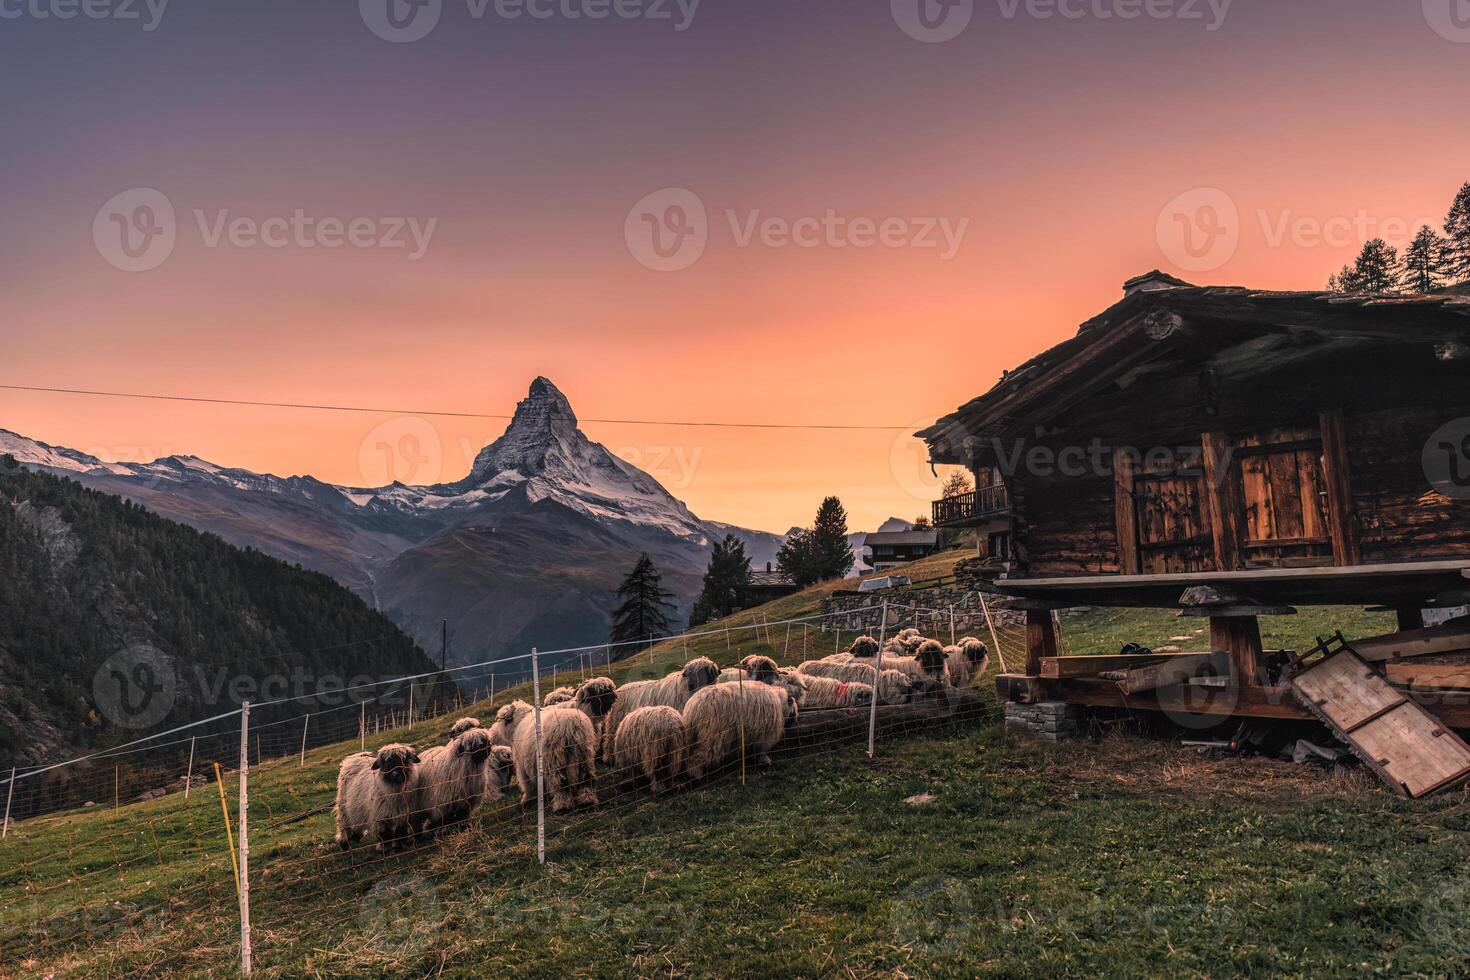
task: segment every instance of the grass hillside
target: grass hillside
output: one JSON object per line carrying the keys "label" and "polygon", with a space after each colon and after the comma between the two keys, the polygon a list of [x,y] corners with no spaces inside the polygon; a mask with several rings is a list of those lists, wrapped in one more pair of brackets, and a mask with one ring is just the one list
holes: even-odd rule
{"label": "grass hillside", "polygon": [[[1391,797],[1361,772],[1332,773],[1258,759],[1211,761],[1171,744],[1134,738],[1047,745],[1005,739],[991,708],[900,737],[884,735],[875,761],[852,741],[782,751],[771,769],[726,775],[690,792],[654,800],[645,793],[607,796],[600,809],[548,820],[548,865],[535,863],[535,819],[521,820],[512,799],[480,811],[469,830],[407,855],[341,854],[330,840],[336,763],[356,741],[255,767],[251,775],[251,887],[258,976],[733,975],[977,976],[1457,973],[1470,953],[1470,796],[1463,790],[1413,805]],[[0,847],[0,973],[233,975],[239,958],[236,901],[218,793],[212,784],[185,801],[177,795],[111,812],[71,812],[23,822]],[[665,644],[610,671],[620,678],[660,672],[700,652],[727,664],[740,654],[784,648],[784,628],[758,638],[751,619],[777,621],[815,611],[826,585],[716,624],[711,636]],[[1180,619],[1137,617],[1095,625],[1086,615],[1063,626],[1075,653],[1125,634],[1140,643],[1177,634]],[[452,719],[442,718],[376,739],[438,743]],[[956,556],[948,554],[911,568],[913,578],[944,575]],[[808,632],[805,653],[822,653],[832,637]]]}

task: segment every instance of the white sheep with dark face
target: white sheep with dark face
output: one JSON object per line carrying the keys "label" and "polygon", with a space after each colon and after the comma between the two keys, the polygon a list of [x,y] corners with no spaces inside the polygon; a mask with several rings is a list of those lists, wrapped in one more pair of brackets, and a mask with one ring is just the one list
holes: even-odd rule
{"label": "white sheep with dark face", "polygon": [[414,808],[416,831],[422,833],[466,820],[486,795],[488,771],[487,765],[492,749],[489,733],[482,728],[476,727],[459,734],[446,745],[431,748],[422,753],[417,775]]}
{"label": "white sheep with dark face", "polygon": [[412,817],[414,812],[420,756],[413,747],[405,744],[390,744],[374,752],[358,752],[344,759],[339,770],[335,810],[337,843],[344,850],[368,835],[374,836],[377,851],[386,852],[405,849],[413,843]]}

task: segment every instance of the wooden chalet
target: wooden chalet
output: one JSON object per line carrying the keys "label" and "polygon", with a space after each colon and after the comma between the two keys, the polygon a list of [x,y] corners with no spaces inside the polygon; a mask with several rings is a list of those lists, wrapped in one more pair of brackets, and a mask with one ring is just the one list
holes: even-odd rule
{"label": "wooden chalet", "polygon": [[[1076,335],[1004,375],[995,387],[921,432],[933,463],[964,465],[976,473],[976,494],[935,504],[936,525],[983,527],[980,555],[995,558],[994,588],[1028,610],[1029,649],[1024,674],[1001,679],[1007,698],[1161,710],[1187,704],[1191,713],[1289,718],[1312,717],[1283,684],[1279,659],[1262,651],[1257,615],[1288,614],[1300,604],[1362,604],[1397,609],[1402,631],[1420,631],[1421,609],[1462,605],[1470,595],[1470,297],[1454,292],[1396,298],[1195,286],[1157,272],[1130,280],[1120,301],[1081,326]],[[1194,657],[1227,656],[1230,697],[1218,697],[1218,686],[1119,684],[1117,672],[1167,661],[1058,657],[1050,610],[1078,605],[1166,607],[1209,618],[1212,649]],[[1422,638],[1438,652],[1470,649],[1470,627],[1460,622],[1367,643],[1401,651]],[[1470,727],[1470,693],[1451,698],[1438,691],[1432,710],[1457,727]]]}
{"label": "wooden chalet", "polygon": [[938,532],[932,529],[916,528],[906,531],[883,531],[867,533],[863,545],[870,553],[868,560],[875,571],[881,571],[925,558],[938,549]]}

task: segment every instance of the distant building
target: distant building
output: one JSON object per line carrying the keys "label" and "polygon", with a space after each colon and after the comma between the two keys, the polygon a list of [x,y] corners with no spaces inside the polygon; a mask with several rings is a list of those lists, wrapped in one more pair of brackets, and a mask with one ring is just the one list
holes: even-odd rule
{"label": "distant building", "polygon": [[771,562],[767,562],[764,571],[752,570],[750,574],[750,581],[747,593],[747,605],[753,607],[795,593],[798,589],[794,582],[781,571],[774,569]]}
{"label": "distant building", "polygon": [[871,553],[869,561],[874,570],[878,571],[924,558],[936,551],[938,546],[938,532],[932,529],[915,529],[906,531],[873,532],[865,537],[865,546]]}

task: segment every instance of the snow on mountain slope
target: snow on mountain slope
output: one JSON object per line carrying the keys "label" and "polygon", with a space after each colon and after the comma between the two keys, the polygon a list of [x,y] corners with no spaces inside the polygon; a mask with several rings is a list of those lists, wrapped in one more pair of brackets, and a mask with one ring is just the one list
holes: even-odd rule
{"label": "snow on mountain slope", "polygon": [[714,540],[730,532],[745,541],[757,568],[774,559],[783,537],[701,520],[655,479],[583,435],[568,400],[547,378],[536,378],[502,436],[481,451],[464,479],[443,484],[365,488],[330,485],[311,477],[283,477],[216,465],[193,456],[169,456],[146,463],[114,463],[0,430],[0,455],[11,454],[22,463],[66,474],[95,489],[127,497],[161,515],[332,576],[382,609],[423,644],[436,646],[443,619],[461,631],[452,659],[463,664],[517,649],[553,622],[564,645],[604,641],[616,583],[643,552],[652,555],[683,609],[692,601]]}

